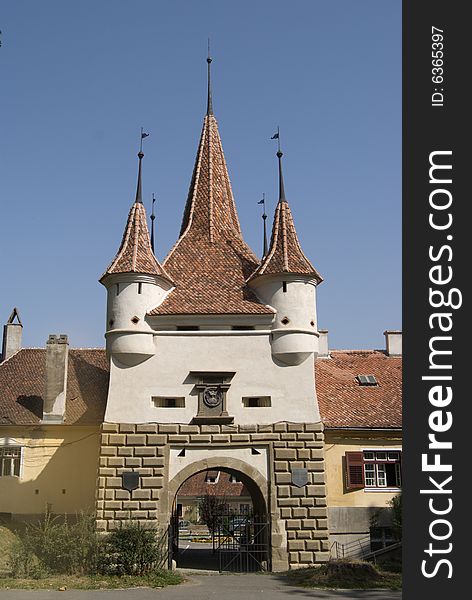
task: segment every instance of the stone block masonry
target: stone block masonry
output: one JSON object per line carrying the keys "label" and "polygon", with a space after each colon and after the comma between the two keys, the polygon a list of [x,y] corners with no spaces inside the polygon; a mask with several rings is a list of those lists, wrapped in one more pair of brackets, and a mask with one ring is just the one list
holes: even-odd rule
{"label": "stone block masonry", "polygon": [[[120,521],[132,518],[161,530],[166,528],[170,520],[171,503],[168,496],[170,447],[207,448],[217,457],[219,448],[249,448],[254,446],[267,448],[269,460],[267,490],[262,490],[271,522],[271,549],[273,570],[293,569],[327,561],[329,555],[324,456],[324,437],[322,423],[297,424],[287,423],[249,426],[103,423],[98,477],[96,514],[98,531],[109,532],[118,526]],[[123,489],[121,476],[124,471],[139,471],[139,488],[130,492]],[[307,468],[309,481],[300,488],[292,484],[292,468]],[[231,458],[226,454],[221,461],[221,468],[231,469]]]}

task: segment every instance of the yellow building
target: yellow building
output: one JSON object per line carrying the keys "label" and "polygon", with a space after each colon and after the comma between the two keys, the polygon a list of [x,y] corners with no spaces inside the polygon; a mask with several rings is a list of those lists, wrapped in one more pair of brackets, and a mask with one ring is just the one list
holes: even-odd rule
{"label": "yellow building", "polygon": [[371,549],[377,549],[393,542],[389,501],[401,492],[402,478],[402,455],[401,332],[386,332],[387,351],[333,351],[316,361],[316,377],[317,393],[325,431],[325,448],[327,496],[331,551],[335,555],[360,555]]}
{"label": "yellow building", "polygon": [[[74,349],[69,351],[66,338],[50,337],[47,349],[22,349],[11,345],[11,329],[15,324],[15,338],[21,343],[20,323],[8,323],[5,329],[3,354],[4,360],[0,364],[0,520],[30,520],[45,512],[73,515],[81,511],[93,512],[94,508],[100,437],[100,425],[103,420],[108,382],[108,368],[105,353],[102,349]],[[65,403],[53,397],[59,387],[63,387]],[[57,407],[64,409],[62,414],[57,413]],[[58,360],[57,349],[64,360]]]}

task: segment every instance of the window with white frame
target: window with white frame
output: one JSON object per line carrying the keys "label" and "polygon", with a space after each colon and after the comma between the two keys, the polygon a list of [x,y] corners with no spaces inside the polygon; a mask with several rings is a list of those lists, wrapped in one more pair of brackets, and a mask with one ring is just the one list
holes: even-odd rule
{"label": "window with white frame", "polygon": [[0,446],[0,476],[13,476],[20,477],[21,455],[21,446]]}
{"label": "window with white frame", "polygon": [[395,450],[384,449],[386,450],[365,450],[361,452],[346,452],[346,486],[348,490],[361,488],[370,489],[396,489],[401,488],[401,450],[393,449]]}

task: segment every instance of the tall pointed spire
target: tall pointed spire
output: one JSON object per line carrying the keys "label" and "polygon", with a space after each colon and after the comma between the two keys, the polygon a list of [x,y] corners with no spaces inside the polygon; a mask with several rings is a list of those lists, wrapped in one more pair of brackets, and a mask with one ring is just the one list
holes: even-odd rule
{"label": "tall pointed spire", "polygon": [[208,45],[207,66],[207,83],[208,87],[207,94],[207,109],[206,116],[213,115],[212,97],[211,80],[211,65],[212,59],[210,55],[210,38],[208,38]]}
{"label": "tall pointed spire", "polygon": [[270,314],[274,311],[258,300],[255,294],[245,282],[260,261],[243,240],[217,123],[213,113],[211,90],[211,57],[208,51],[208,86],[207,107],[183,218],[179,238],[164,262],[165,269],[173,279],[175,286],[160,306],[150,311],[149,315],[180,314]]}

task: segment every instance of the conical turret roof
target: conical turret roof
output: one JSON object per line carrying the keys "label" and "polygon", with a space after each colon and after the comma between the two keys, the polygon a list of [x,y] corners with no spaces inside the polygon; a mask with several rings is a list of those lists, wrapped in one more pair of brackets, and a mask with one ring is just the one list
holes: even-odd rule
{"label": "conical turret roof", "polygon": [[153,253],[146,218],[146,212],[141,197],[141,163],[144,155],[141,151],[138,155],[139,159],[139,165],[137,189],[135,201],[130,210],[126,226],[120,247],[115,257],[103,275],[100,280],[102,282],[107,275],[119,273],[136,273],[153,275],[157,275],[166,279],[172,281]]}
{"label": "conical turret roof", "polygon": [[273,274],[281,274],[286,273],[312,276],[319,284],[324,280],[305,255],[301,247],[295,227],[291,210],[285,196],[281,159],[284,154],[280,150],[277,152],[279,172],[279,200],[275,212],[269,251],[250,278],[251,280],[259,276]]}

